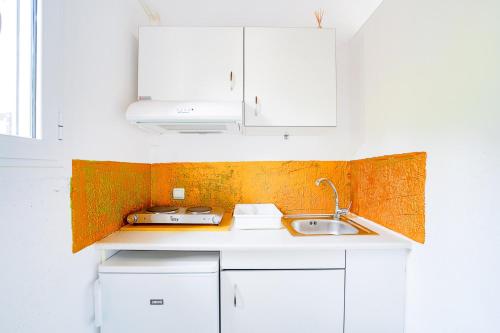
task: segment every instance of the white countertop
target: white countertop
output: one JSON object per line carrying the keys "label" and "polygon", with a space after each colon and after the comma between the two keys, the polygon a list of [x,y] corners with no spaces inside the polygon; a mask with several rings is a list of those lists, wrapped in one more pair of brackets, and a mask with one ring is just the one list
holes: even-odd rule
{"label": "white countertop", "polygon": [[97,250],[179,250],[202,251],[251,250],[302,250],[307,249],[316,250],[339,249],[410,249],[413,242],[405,237],[375,223],[351,214],[349,217],[353,219],[358,223],[378,233],[378,235],[312,236],[294,237],[286,229],[272,230],[236,230],[212,232],[186,231],[179,232],[165,231],[117,231],[95,244]]}

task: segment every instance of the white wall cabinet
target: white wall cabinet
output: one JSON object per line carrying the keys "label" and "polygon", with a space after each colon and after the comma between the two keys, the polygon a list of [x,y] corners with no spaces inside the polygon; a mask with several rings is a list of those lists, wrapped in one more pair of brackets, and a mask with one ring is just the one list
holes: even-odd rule
{"label": "white wall cabinet", "polygon": [[187,101],[210,102],[235,101],[241,102],[243,98],[243,28],[189,27],[141,27],[139,31],[139,62],[138,92],[139,98],[146,96],[154,100],[167,101]]}
{"label": "white wall cabinet", "polygon": [[322,333],[343,333],[344,297],[344,269],[335,270],[227,270],[221,272],[221,333],[274,333],[278,332],[297,333],[309,332]]}
{"label": "white wall cabinet", "polygon": [[284,134],[283,129],[294,134],[318,134],[318,127],[326,128],[336,126],[336,77],[335,54],[335,31],[331,29],[303,28],[247,28],[237,27],[227,28],[205,27],[155,27],[139,28],[138,85],[139,99],[150,99],[158,101],[217,102],[236,102],[244,104],[243,116],[247,134]]}
{"label": "white wall cabinet", "polygon": [[333,29],[299,28],[245,28],[245,104],[244,125],[252,127],[321,127],[336,126],[336,78],[335,55],[335,33]]}

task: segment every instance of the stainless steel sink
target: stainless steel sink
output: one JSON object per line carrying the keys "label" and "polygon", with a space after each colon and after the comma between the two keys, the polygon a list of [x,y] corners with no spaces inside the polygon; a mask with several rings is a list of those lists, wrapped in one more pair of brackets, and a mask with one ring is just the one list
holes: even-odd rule
{"label": "stainless steel sink", "polygon": [[300,220],[295,220],[291,223],[291,227],[297,232],[301,234],[310,235],[354,235],[359,233],[359,230],[350,224],[342,221],[330,219],[302,219]]}

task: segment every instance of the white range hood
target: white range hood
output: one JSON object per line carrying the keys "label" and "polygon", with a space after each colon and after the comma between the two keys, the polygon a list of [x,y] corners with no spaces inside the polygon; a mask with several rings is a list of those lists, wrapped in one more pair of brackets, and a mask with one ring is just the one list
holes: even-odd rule
{"label": "white range hood", "polygon": [[241,102],[203,102],[161,101],[143,100],[131,104],[128,108],[126,114],[126,119],[144,129],[158,134],[173,133],[189,134],[232,133],[239,133],[241,129],[242,115],[242,108],[243,106]]}

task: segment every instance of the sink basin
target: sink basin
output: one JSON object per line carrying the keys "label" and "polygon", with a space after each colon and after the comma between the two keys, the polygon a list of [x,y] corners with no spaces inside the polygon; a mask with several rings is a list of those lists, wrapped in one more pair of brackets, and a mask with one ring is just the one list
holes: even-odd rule
{"label": "sink basin", "polygon": [[342,221],[329,219],[302,219],[300,220],[295,220],[291,223],[291,227],[297,232],[301,234],[310,235],[354,235],[359,233],[359,230],[350,224]]}

